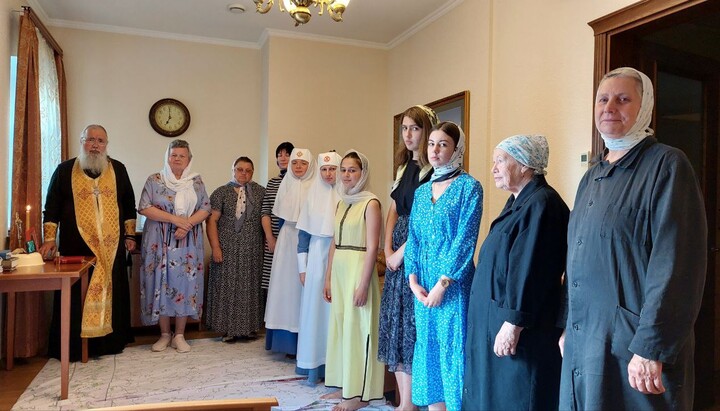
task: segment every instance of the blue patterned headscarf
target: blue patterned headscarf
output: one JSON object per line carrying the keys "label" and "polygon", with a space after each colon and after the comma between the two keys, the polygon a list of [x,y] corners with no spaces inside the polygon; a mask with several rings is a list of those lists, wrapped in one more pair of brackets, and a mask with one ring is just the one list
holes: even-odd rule
{"label": "blue patterned headscarf", "polygon": [[533,169],[535,174],[548,174],[545,169],[548,165],[549,153],[549,147],[546,138],[541,135],[515,135],[505,139],[498,144],[497,148],[501,149],[506,152],[521,164]]}

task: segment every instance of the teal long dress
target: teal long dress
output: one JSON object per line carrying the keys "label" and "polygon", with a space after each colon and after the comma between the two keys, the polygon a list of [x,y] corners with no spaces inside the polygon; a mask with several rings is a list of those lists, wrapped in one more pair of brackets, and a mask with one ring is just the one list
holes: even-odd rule
{"label": "teal long dress", "polygon": [[404,257],[405,275],[416,274],[420,285],[429,292],[443,275],[453,279],[452,284],[447,288],[441,306],[427,309],[419,300],[415,300],[415,311],[417,335],[413,364],[412,399],[414,404],[422,406],[444,401],[448,410],[459,410],[461,406],[468,299],[475,267],[473,262],[482,212],[482,188],[479,182],[467,174],[461,173],[433,203],[431,183],[423,184],[417,189],[410,218],[409,234]]}

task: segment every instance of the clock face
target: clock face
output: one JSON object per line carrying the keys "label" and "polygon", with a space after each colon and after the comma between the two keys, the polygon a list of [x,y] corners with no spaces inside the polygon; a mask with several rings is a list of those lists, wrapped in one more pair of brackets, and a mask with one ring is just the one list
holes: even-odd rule
{"label": "clock face", "polygon": [[186,131],[190,122],[190,115],[186,106],[177,100],[173,99],[162,99],[155,103],[152,107],[149,114],[149,121],[154,130],[163,136],[172,137],[178,136]]}

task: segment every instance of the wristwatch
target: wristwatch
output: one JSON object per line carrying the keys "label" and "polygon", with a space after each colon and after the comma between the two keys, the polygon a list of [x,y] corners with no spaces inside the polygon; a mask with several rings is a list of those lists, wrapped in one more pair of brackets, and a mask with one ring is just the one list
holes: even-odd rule
{"label": "wristwatch", "polygon": [[449,287],[452,282],[452,280],[448,278],[444,277],[442,279],[441,277],[440,283],[443,288],[446,289]]}

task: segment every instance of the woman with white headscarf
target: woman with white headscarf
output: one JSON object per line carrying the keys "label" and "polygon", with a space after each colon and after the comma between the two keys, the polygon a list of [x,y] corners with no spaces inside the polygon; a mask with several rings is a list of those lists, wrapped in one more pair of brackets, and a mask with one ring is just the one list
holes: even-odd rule
{"label": "woman with white headscarf", "polygon": [[560,349],[564,349],[559,409],[693,409],[694,373],[694,326],[702,301],[707,261],[707,223],[703,197],[691,163],[682,151],[658,142],[650,126],[654,102],[652,82],[646,75],[632,68],[623,67],[606,74],[598,87],[595,103],[595,124],[607,148],[580,181],[568,229],[567,282],[568,288],[567,321]]}
{"label": "woman with white headscarf", "polygon": [[378,348],[380,292],[375,263],[379,246],[382,226],[381,204],[374,194],[366,190],[369,177],[369,161],[363,154],[355,150],[349,150],[341,161],[339,191],[341,199],[335,212],[334,227],[334,239],[330,251],[324,289],[325,301],[332,303],[327,344],[326,386],[340,389],[321,398],[335,398],[344,400],[332,410],[356,410],[364,407],[371,401],[383,398],[384,366],[377,358]]}
{"label": "woman with white headscarf", "polygon": [[[141,195],[137,211],[146,217],[142,241],[142,262],[140,278],[141,317],[144,325],[160,324],[161,337],[152,347],[152,351],[163,351],[170,345],[181,353],[190,352],[190,345],[184,340],[184,329],[188,317],[198,320],[202,314],[204,278],[204,252],[202,224],[211,213],[210,202],[203,182],[199,174],[192,172],[192,156],[188,142],[174,139],[167,148],[163,170],[148,177]],[[170,335],[170,317],[175,317],[175,336]]]}
{"label": "woman with white headscarf", "polygon": [[511,193],[499,216],[495,219],[481,248],[471,290],[472,296],[468,310],[468,331],[465,352],[466,359],[463,396],[463,409],[484,410],[510,409],[527,410],[557,410],[561,359],[556,343],[561,331],[556,322],[561,300],[561,278],[564,271],[567,246],[566,239],[569,210],[559,195],[547,182],[545,177],[549,154],[548,143],[543,135],[517,135],[506,138],[494,150],[492,172],[496,187]]}
{"label": "woman with white headscarf", "polygon": [[297,351],[302,286],[298,278],[298,261],[297,257],[298,237],[297,221],[315,175],[315,161],[310,151],[306,149],[294,148],[291,153],[289,171],[279,186],[272,213],[284,221],[280,230],[274,252],[265,316],[266,340],[265,348],[270,351],[285,353],[289,356],[295,356]]}
{"label": "woman with white headscarf", "polygon": [[419,406],[427,406],[429,410],[460,410],[463,383],[464,351],[466,328],[466,316],[474,265],[473,260],[482,212],[482,188],[479,182],[463,171],[462,167],[465,148],[465,137],[461,128],[452,122],[442,122],[433,128],[428,139],[428,159],[433,168],[431,181],[420,186],[415,193],[405,251],[405,271],[415,298],[415,316],[417,335],[413,360],[412,401]]}
{"label": "woman with white headscarf", "polygon": [[325,376],[325,365],[327,334],[330,306],[323,298],[323,293],[328,255],[334,232],[334,219],[336,207],[340,197],[336,187],[338,170],[342,157],[333,151],[320,154],[317,159],[318,165],[318,174],[311,186],[296,225],[299,230],[298,261],[299,280],[303,286],[298,337],[297,366],[296,374],[308,375],[307,384],[314,385]]}

